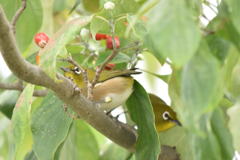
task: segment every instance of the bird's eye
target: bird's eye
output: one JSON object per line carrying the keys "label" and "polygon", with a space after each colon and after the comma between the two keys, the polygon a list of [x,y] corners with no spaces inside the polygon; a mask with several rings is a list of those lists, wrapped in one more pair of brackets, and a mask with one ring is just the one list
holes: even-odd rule
{"label": "bird's eye", "polygon": [[81,72],[78,67],[76,67],[73,69],[74,73],[79,74],[77,75],[81,74]]}
{"label": "bird's eye", "polygon": [[165,111],[162,115],[162,116],[164,120],[168,120],[170,117],[170,115],[168,111]]}

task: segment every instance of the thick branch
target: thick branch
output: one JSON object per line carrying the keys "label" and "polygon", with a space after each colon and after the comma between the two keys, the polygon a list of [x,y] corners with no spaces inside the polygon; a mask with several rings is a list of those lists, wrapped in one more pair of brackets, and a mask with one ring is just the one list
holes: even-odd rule
{"label": "thick branch", "polygon": [[7,20],[2,8],[0,8],[0,47],[2,55],[5,61],[12,72],[19,78],[25,81],[36,85],[40,85],[50,89],[65,103],[72,107],[72,108],[80,117],[86,121],[100,132],[110,139],[114,142],[130,150],[134,150],[134,145],[136,141],[136,135],[133,129],[124,124],[115,121],[106,115],[105,113],[98,109],[98,106],[85,98],[78,93],[74,91],[74,86],[72,82],[61,75],[57,76],[63,81],[59,82],[56,82],[47,75],[37,66],[31,64],[23,59],[16,44],[14,36],[10,28],[9,22]]}
{"label": "thick branch", "polygon": [[[14,90],[23,91],[24,87],[23,88],[22,84],[17,82],[18,83],[1,83],[0,81],[0,89],[10,90]],[[46,96],[48,92],[47,90],[35,90],[33,94],[33,96],[40,97]]]}

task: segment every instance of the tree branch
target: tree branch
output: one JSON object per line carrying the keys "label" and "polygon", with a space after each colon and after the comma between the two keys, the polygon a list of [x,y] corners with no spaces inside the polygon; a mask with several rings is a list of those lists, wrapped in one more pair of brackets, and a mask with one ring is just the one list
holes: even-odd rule
{"label": "tree branch", "polygon": [[[17,82],[18,83],[1,83],[0,81],[0,89],[10,90],[14,90],[23,91],[24,87],[21,83]],[[47,90],[36,90],[33,92],[33,96],[40,97],[46,96],[48,92]]]}
{"label": "tree branch", "polygon": [[159,155],[158,160],[180,160],[180,155],[177,151],[175,146],[173,147],[165,145],[162,145],[161,148],[161,154]]}
{"label": "tree branch", "polygon": [[[1,7],[0,8],[0,49],[3,57],[8,66],[13,73],[19,78],[25,81],[36,85],[40,85],[50,89],[65,103],[71,107],[80,117],[91,125],[103,134],[114,142],[127,149],[133,152],[137,137],[135,132],[132,128],[125,124],[116,121],[107,116],[105,113],[100,110],[96,104],[82,96],[78,92],[74,92],[74,84],[68,79],[61,75],[56,76],[62,81],[57,82],[52,79],[40,68],[28,62],[22,57],[18,48],[16,45],[16,41],[12,31],[4,13]],[[86,23],[85,21],[83,22],[80,23]]]}
{"label": "tree branch", "polygon": [[12,28],[14,35],[16,32],[16,23],[19,18],[25,9],[27,4],[26,1],[27,0],[22,0],[22,2],[21,6],[17,11],[15,15],[12,20]]}

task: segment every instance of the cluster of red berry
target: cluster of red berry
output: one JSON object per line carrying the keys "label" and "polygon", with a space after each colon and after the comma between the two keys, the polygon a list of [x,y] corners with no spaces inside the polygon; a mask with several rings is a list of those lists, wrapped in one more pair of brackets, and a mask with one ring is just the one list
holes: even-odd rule
{"label": "cluster of red berry", "polygon": [[[95,36],[95,39],[98,40],[106,40],[106,47],[109,49],[113,49],[113,40],[112,36],[110,36],[106,34],[97,33]],[[120,41],[118,37],[116,36],[114,37],[116,48],[119,48],[120,46]]]}
{"label": "cluster of red berry", "polygon": [[[106,34],[97,33],[95,36],[95,39],[98,40],[106,40],[106,47],[109,49],[113,49],[113,40],[112,36],[110,36]],[[114,63],[110,63],[105,66],[105,70],[112,70],[115,66],[115,64]],[[120,46],[120,41],[118,37],[116,36],[114,37],[116,48],[119,48]]]}
{"label": "cluster of red berry", "polygon": [[[45,47],[49,40],[49,38],[45,33],[41,32],[42,33],[37,33],[34,38],[35,42],[40,48],[44,48]],[[109,49],[113,49],[113,41],[112,37],[106,34],[97,33],[95,37],[95,39],[99,41],[100,40],[106,40],[106,47]],[[116,66],[114,65],[116,64],[110,63],[105,66],[106,71],[107,70],[111,70]],[[120,46],[120,41],[118,37],[114,37],[116,48],[119,48]],[[40,63],[40,56],[38,53],[36,56],[36,64],[39,65]]]}

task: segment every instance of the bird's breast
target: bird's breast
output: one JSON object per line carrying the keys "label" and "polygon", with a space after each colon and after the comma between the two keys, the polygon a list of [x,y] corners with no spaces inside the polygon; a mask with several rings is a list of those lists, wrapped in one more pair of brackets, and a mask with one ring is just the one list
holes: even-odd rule
{"label": "bird's breast", "polygon": [[103,102],[105,103],[100,103],[100,108],[104,110],[111,110],[111,109],[121,105],[126,101],[131,94],[133,90],[132,88],[133,84],[134,81],[132,77],[117,77],[109,80],[102,82],[104,83],[99,84],[94,88],[93,93],[93,97],[94,101],[99,102]]}

